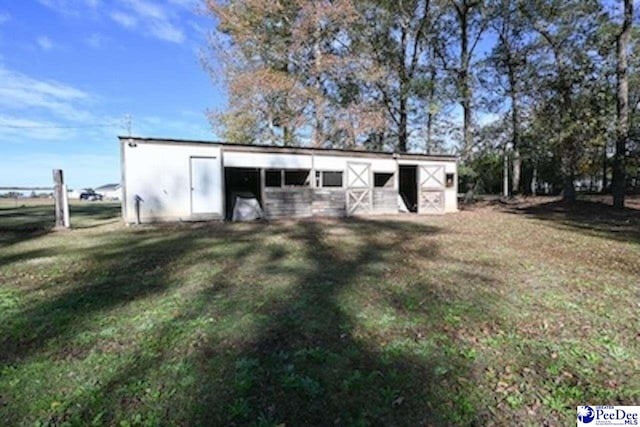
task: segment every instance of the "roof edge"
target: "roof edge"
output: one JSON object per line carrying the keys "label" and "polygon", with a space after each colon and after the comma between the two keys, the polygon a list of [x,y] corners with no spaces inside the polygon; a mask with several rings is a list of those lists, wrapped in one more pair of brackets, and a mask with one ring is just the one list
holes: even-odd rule
{"label": "roof edge", "polygon": [[409,158],[414,157],[438,159],[458,160],[459,156],[448,154],[403,153],[399,152],[365,150],[336,148],[314,147],[286,146],[281,146],[262,144],[245,144],[211,140],[184,139],[176,138],[147,137],[135,136],[125,136],[119,135],[118,138],[121,142],[126,141],[133,141],[145,143],[176,144],[190,144],[219,145],[225,147],[231,147],[240,149],[244,148],[257,150],[261,149],[286,152],[292,153],[297,151],[316,152],[329,154],[334,153],[362,155],[368,154],[373,155],[396,156],[402,158]]}

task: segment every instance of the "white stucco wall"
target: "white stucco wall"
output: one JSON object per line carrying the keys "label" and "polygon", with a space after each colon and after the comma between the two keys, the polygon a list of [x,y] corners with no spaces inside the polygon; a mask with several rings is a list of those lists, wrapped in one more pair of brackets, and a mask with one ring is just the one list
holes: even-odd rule
{"label": "white stucco wall", "polygon": [[370,158],[362,157],[332,156],[328,156],[317,154],[314,157],[314,166],[316,170],[337,171],[346,171],[348,162],[361,163],[370,163],[373,172],[384,172],[395,173],[397,169],[397,164],[395,159],[389,158],[389,159],[373,157]]}
{"label": "white stucco wall", "polygon": [[311,169],[312,161],[312,156],[309,154],[283,154],[229,151],[225,150],[223,163],[225,167],[265,168],[266,169],[274,168],[287,169]]}
{"label": "white stucco wall", "polygon": [[[221,154],[220,147],[215,145],[199,145],[193,144],[175,145],[158,143],[138,142],[136,146],[132,147],[124,141],[123,145],[124,153],[124,172],[126,184],[125,192],[126,198],[124,217],[126,222],[136,222],[135,204],[137,195],[141,198],[140,211],[142,221],[159,220],[188,220],[191,216],[191,194],[190,157],[205,157],[216,158],[220,162]],[[213,212],[211,217],[222,216],[223,208],[223,186],[220,184],[211,189],[211,196],[216,200],[217,212]],[[217,182],[221,182],[222,170],[218,165],[217,172],[221,175]]]}
{"label": "white stucco wall", "polygon": [[446,173],[454,173],[454,186],[449,188],[445,188],[445,212],[458,212],[458,202],[457,198],[458,192],[458,178],[457,162],[446,162],[445,169]]}

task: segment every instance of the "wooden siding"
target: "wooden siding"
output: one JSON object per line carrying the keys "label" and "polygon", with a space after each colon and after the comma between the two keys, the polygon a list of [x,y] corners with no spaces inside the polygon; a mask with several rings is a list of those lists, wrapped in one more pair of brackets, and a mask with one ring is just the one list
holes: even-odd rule
{"label": "wooden siding", "polygon": [[344,189],[340,188],[333,189],[323,188],[313,189],[312,215],[321,216],[335,216],[340,217],[346,215],[346,193]]}
{"label": "wooden siding", "polygon": [[312,203],[314,190],[311,188],[265,188],[264,192],[263,207],[265,215],[267,219],[292,218],[308,217],[312,215]]}
{"label": "wooden siding", "polygon": [[[268,219],[296,218],[315,216],[342,217],[346,215],[346,190],[342,188],[264,188],[263,199],[263,208]],[[392,188],[373,188],[373,205],[371,213],[397,213],[397,191]]]}
{"label": "wooden siding", "polygon": [[372,213],[398,213],[398,191],[393,188],[373,188],[373,204]]}
{"label": "wooden siding", "polygon": [[275,219],[291,217],[328,216],[343,216],[346,214],[345,203],[346,194],[344,189],[284,188],[264,188],[263,207],[265,212],[265,216],[269,219]]}

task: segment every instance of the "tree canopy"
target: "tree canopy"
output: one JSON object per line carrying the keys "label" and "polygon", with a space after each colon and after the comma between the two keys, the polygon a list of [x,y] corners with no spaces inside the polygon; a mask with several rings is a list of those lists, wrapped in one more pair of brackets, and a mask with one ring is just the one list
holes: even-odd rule
{"label": "tree canopy", "polygon": [[[623,198],[625,190],[639,188],[640,90],[637,26],[632,0],[393,0],[206,0],[206,10],[215,20],[204,61],[213,76],[224,78],[230,98],[226,109],[209,113],[219,135],[234,142],[355,148],[435,153],[447,151],[461,155],[461,176],[471,182],[497,169],[505,155],[509,161],[510,192],[561,191],[569,201],[575,197],[575,187],[606,191],[612,181],[614,193]],[[485,186],[495,190],[495,176],[485,178]]]}

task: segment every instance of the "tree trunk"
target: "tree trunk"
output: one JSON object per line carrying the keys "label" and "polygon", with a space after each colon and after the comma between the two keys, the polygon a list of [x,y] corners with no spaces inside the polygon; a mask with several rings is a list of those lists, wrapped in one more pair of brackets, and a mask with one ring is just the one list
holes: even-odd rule
{"label": "tree trunk", "polygon": [[509,185],[509,167],[508,152],[506,148],[506,146],[503,154],[504,156],[503,179],[503,195],[506,199],[510,196]]}
{"label": "tree trunk", "polygon": [[322,52],[320,44],[320,39],[321,35],[319,30],[315,32],[314,54],[315,80],[315,85],[316,93],[314,97],[314,107],[315,121],[313,141],[314,146],[318,147],[323,146],[325,141],[324,124],[324,111],[323,88],[321,72],[322,66]]}
{"label": "tree trunk", "polygon": [[410,83],[406,62],[407,42],[408,33],[405,25],[401,25],[401,41],[400,41],[402,52],[401,56],[398,58],[399,62],[398,66],[399,70],[399,112],[398,135],[398,150],[402,153],[407,152],[408,146],[408,94],[409,90],[408,86]]}
{"label": "tree trunk", "polygon": [[616,208],[624,208],[625,192],[626,176],[625,165],[626,149],[629,130],[629,107],[628,102],[629,94],[628,92],[627,51],[631,30],[633,11],[633,0],[624,0],[624,18],[622,29],[617,38],[617,68],[616,72],[617,80],[617,114],[616,147],[613,165],[613,176],[612,183],[613,205]]}
{"label": "tree trunk", "polygon": [[272,112],[269,112],[268,117],[268,124],[270,139],[270,144],[273,145],[277,145],[278,142],[278,138],[277,138],[274,124],[274,120]]}
{"label": "tree trunk", "polygon": [[432,65],[435,61],[435,54],[432,48],[431,59],[432,63],[430,71],[430,78],[429,82],[430,86],[428,96],[428,102],[427,125],[426,154],[431,154],[433,149],[433,137],[434,115],[433,111],[435,100],[435,88],[436,84],[437,72],[436,67]]}
{"label": "tree trunk", "polygon": [[466,160],[470,157],[473,143],[471,129],[472,124],[471,97],[471,91],[469,79],[470,57],[469,46],[468,23],[468,17],[469,9],[465,6],[459,15],[461,35],[460,56],[460,68],[458,77],[461,94],[461,106],[463,110],[463,140],[462,159]]}
{"label": "tree trunk", "polygon": [[[572,204],[576,201],[575,180],[575,171],[577,159],[577,152],[576,142],[572,135],[563,141],[560,153],[561,165],[561,169],[563,176],[563,188],[562,192],[564,201]],[[570,116],[570,112],[572,107],[571,90],[571,85],[563,75],[563,69],[559,67],[561,71],[561,83],[563,104],[564,106],[562,114],[566,116],[562,123],[569,121],[565,118]]]}
{"label": "tree trunk", "polygon": [[534,198],[537,194],[537,168],[534,164],[533,168],[531,184],[531,193]]}
{"label": "tree trunk", "polygon": [[608,184],[608,180],[607,175],[608,171],[608,167],[607,162],[608,164],[607,155],[607,146],[606,141],[603,148],[602,167],[602,186],[601,191],[602,193],[606,193]]}
{"label": "tree trunk", "polygon": [[433,114],[429,111],[427,118],[427,129],[426,142],[425,153],[428,154],[432,154],[432,134],[433,118]]}
{"label": "tree trunk", "polygon": [[398,141],[399,143],[398,148],[401,153],[407,152],[408,146],[408,135],[407,128],[408,122],[407,105],[407,101],[404,95],[401,95],[400,104],[399,118]]}
{"label": "tree trunk", "polygon": [[512,142],[513,159],[512,166],[512,194],[517,194],[520,190],[521,169],[522,165],[519,150],[519,112],[517,100],[516,83],[517,85],[515,71],[510,57],[508,62],[509,68],[509,89],[512,107],[511,112]]}
{"label": "tree trunk", "polygon": [[465,160],[469,158],[471,154],[473,141],[472,140],[471,124],[472,115],[471,111],[470,90],[467,83],[466,76],[465,79],[465,84],[463,84],[463,90],[465,94],[463,96],[462,106],[463,110],[463,139],[464,143],[463,154],[463,159]]}
{"label": "tree trunk", "polygon": [[314,110],[315,114],[314,138],[313,145],[317,147],[322,147],[324,144],[325,138],[323,122],[324,114],[324,109],[322,104],[322,100],[316,98],[315,102],[315,106]]}
{"label": "tree trunk", "polygon": [[570,172],[565,174],[564,178],[563,187],[563,200],[570,203],[574,203],[576,200],[576,193],[574,184],[575,178],[574,173]]}
{"label": "tree trunk", "polygon": [[520,188],[522,165],[522,160],[519,152],[517,149],[513,149],[512,172],[512,193],[516,194],[520,193]]}
{"label": "tree trunk", "polygon": [[293,142],[292,132],[288,126],[283,126],[283,145],[286,146],[291,146]]}

